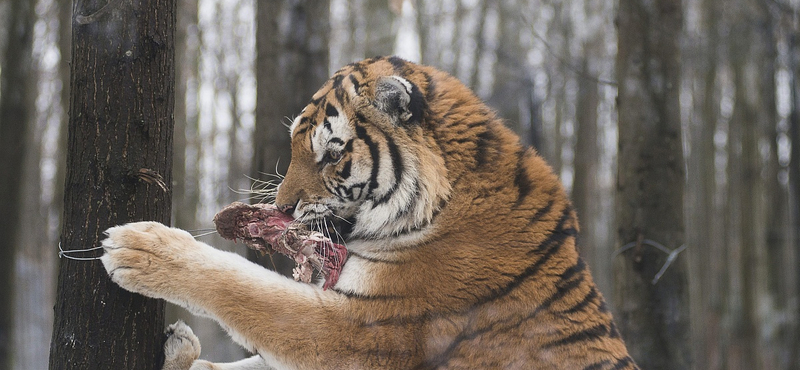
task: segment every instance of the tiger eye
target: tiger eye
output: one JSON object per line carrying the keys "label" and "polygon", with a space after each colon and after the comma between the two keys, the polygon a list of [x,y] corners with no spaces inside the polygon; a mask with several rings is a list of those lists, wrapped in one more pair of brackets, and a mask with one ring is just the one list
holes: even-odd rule
{"label": "tiger eye", "polygon": [[340,151],[328,151],[327,155],[331,163],[335,163],[339,162],[342,158],[344,154]]}

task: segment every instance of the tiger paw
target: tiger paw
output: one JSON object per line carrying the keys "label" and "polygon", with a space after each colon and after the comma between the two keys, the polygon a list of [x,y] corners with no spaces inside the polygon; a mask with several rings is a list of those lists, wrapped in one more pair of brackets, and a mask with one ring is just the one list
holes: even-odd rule
{"label": "tiger paw", "polygon": [[184,231],[168,227],[156,222],[138,222],[110,228],[105,232],[108,236],[102,243],[105,252],[101,259],[104,266],[111,279],[124,289],[156,298],[169,298],[170,287],[175,276],[179,276],[187,270],[187,263],[197,258],[197,244],[190,234]]}
{"label": "tiger paw", "polygon": [[199,340],[194,334],[190,327],[180,320],[169,326],[166,331],[167,338],[164,347],[165,358],[164,363],[163,370],[188,370],[199,356],[201,352],[201,348]]}

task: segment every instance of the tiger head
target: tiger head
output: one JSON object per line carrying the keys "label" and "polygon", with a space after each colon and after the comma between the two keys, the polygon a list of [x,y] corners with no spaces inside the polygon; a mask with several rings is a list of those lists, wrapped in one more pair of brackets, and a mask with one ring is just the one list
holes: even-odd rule
{"label": "tiger head", "polygon": [[329,235],[345,239],[380,239],[423,230],[430,226],[431,221],[449,195],[450,187],[442,153],[432,134],[425,93],[429,83],[417,65],[393,57],[367,60],[344,67],[327,81],[293,122],[290,129],[292,153],[290,166],[277,192],[276,205],[303,223],[318,228],[331,225],[339,235]]}

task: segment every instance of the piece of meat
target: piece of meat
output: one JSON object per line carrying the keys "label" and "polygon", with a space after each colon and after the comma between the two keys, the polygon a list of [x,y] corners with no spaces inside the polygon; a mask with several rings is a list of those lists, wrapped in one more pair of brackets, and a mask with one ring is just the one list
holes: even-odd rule
{"label": "piece of meat", "polygon": [[269,204],[249,204],[234,202],[217,213],[214,218],[217,231],[223,238],[236,241],[240,240],[250,248],[263,253],[281,253],[293,259],[296,264],[293,273],[295,281],[311,282],[313,269],[320,271],[325,279],[323,290],[335,286],[345,261],[347,253],[345,246],[333,242],[321,233],[309,230],[305,224],[295,222],[291,216],[280,211],[276,206]]}

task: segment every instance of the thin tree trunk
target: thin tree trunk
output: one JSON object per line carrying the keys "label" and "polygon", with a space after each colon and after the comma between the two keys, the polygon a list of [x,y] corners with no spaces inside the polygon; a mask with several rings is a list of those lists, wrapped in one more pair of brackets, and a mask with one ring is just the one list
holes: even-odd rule
{"label": "thin tree trunk", "polygon": [[15,255],[19,238],[20,219],[22,200],[23,169],[28,140],[27,133],[33,116],[29,101],[32,83],[31,75],[33,26],[35,19],[34,4],[27,0],[13,0],[10,5],[11,13],[7,46],[4,56],[0,86],[0,159],[0,223],[0,300],[0,369],[10,369],[12,362],[12,334],[14,298],[13,283]]}
{"label": "thin tree trunk", "polygon": [[392,55],[395,36],[394,15],[389,7],[389,0],[366,0],[364,6],[366,10],[366,14],[365,18],[366,24],[365,53],[364,57],[369,58],[377,56]]}
{"label": "thin tree trunk", "polygon": [[716,0],[702,0],[700,13],[702,18],[700,32],[687,47],[686,54],[694,56],[686,58],[694,62],[684,70],[693,70],[695,74],[685,77],[685,84],[693,87],[692,93],[695,103],[690,128],[691,152],[687,162],[686,232],[687,245],[693,246],[686,251],[690,261],[691,277],[691,297],[692,341],[694,350],[694,369],[713,369],[723,360],[720,355],[726,346],[721,337],[723,320],[722,303],[727,284],[723,284],[725,271],[725,252],[720,233],[721,224],[715,208],[716,186],[715,150],[714,136],[717,124],[719,95],[717,85],[719,39],[718,34],[718,5]]}
{"label": "thin tree trunk", "polygon": [[[199,200],[197,177],[197,162],[196,146],[198,127],[196,105],[197,98],[195,88],[190,88],[189,83],[196,85],[199,52],[198,48],[199,39],[197,30],[198,20],[198,7],[197,0],[179,0],[175,46],[176,84],[175,92],[176,100],[175,104],[174,149],[174,189],[173,193],[174,209],[174,220],[177,227],[190,230],[196,229],[196,213]],[[192,158],[192,163],[187,163],[187,153],[190,149],[193,153]],[[190,93],[195,94],[190,99],[186,96]],[[190,101],[193,105],[189,107]]]}
{"label": "thin tree trunk", "polygon": [[[486,38],[485,34],[486,22],[486,15],[489,9],[489,1],[483,1],[478,6],[479,19],[477,29],[475,32],[475,37],[476,47],[474,59],[471,63],[471,69],[467,83],[471,89],[476,90],[478,87],[481,69],[481,62],[485,52]],[[424,41],[422,32],[425,28],[425,25],[419,27],[420,31],[420,40]]]}
{"label": "thin tree trunk", "polygon": [[657,282],[653,280],[667,260],[667,254],[652,246],[654,241],[674,250],[684,245],[683,197],[685,179],[679,107],[680,59],[679,41],[682,22],[682,8],[680,0],[659,0],[648,2],[637,0],[620,0],[618,18],[618,53],[617,60],[619,131],[619,151],[617,203],[617,236],[619,245],[631,243],[632,248],[621,253],[615,260],[615,305],[622,336],[626,339],[632,355],[643,369],[688,369],[691,365],[691,351],[689,337],[688,291],[686,277],[686,257],[678,255]]}
{"label": "thin tree trunk", "polygon": [[[790,116],[789,134],[791,142],[791,153],[789,169],[790,177],[790,192],[792,197],[791,208],[793,223],[793,230],[794,266],[800,265],[800,15],[797,10],[793,16],[793,25],[790,29],[789,40],[791,87],[792,106]],[[791,348],[798,348],[800,341],[800,305],[795,304],[793,315],[794,321],[792,325],[794,330],[790,330],[791,337],[787,344]],[[795,300],[800,299],[800,269],[795,269],[794,283],[795,291],[793,295]],[[789,362],[789,368],[795,369],[800,368],[800,351],[794,351]]]}
{"label": "thin tree trunk", "polygon": [[[600,151],[598,144],[598,117],[597,112],[599,101],[599,88],[596,82],[585,78],[579,78],[578,94],[576,104],[576,134],[574,165],[574,178],[572,190],[572,199],[581,221],[581,230],[579,248],[580,255],[587,260],[592,269],[594,279],[601,291],[610,293],[608,275],[599,272],[608,272],[609,253],[599,242],[596,229],[593,221],[598,219],[600,193],[597,170]],[[583,66],[583,72],[587,75],[591,73],[588,65],[593,54],[588,50],[592,47],[587,44],[584,49]]]}
{"label": "thin tree trunk", "polygon": [[[144,0],[134,2],[76,1],[73,35],[70,118],[64,222],[60,245],[65,251],[99,246],[107,227],[132,221],[153,220],[168,223],[170,216],[170,194],[168,190],[171,182],[174,93],[174,54],[175,0]],[[155,369],[162,358],[164,302],[125,291],[111,282],[101,264],[96,261],[76,261],[61,258],[49,369]],[[163,177],[160,187],[154,178]]]}

